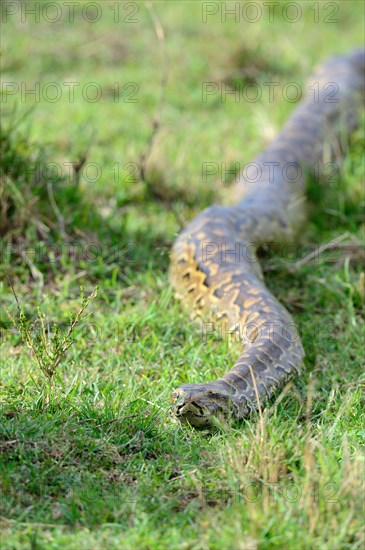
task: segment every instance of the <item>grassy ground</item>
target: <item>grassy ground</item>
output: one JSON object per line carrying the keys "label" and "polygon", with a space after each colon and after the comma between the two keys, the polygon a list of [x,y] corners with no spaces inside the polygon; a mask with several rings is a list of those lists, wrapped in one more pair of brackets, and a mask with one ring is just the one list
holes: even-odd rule
{"label": "grassy ground", "polygon": [[[4,310],[17,314],[15,300],[6,278],[2,286],[2,401],[1,436],[3,487],[1,520],[3,548],[195,548],[347,548],[364,548],[364,314],[364,257],[358,245],[363,233],[363,137],[360,131],[349,137],[350,150],[335,179],[310,188],[310,220],[297,247],[286,250],[265,250],[263,256],[268,285],[294,315],[307,353],[307,371],[266,413],[262,422],[257,418],[207,435],[177,425],[169,415],[171,390],[184,381],[197,382],[218,376],[234,361],[235,350],[212,334],[206,339],[174,299],[167,280],[169,249],[180,228],[211,201],[229,201],[234,177],[224,170],[250,161],[275,134],[295,105],[284,98],[284,85],[292,81],[302,86],[312,66],[327,55],[343,52],[362,42],[362,2],[297,2],[303,14],[292,24],[295,13],[282,1],[272,17],[261,2],[262,17],[251,24],[255,13],[241,11],[236,21],[222,16],[223,3],[209,3],[219,13],[207,16],[200,2],[157,2],[154,7],[165,32],[165,41],[158,42],[151,14],[143,3],[120,3],[119,22],[114,22],[116,2],[100,2],[100,20],[91,25],[81,11],[86,2],[79,2],[72,23],[62,2],[60,21],[50,24],[55,12],[42,13],[38,21],[20,11],[4,24],[2,78],[9,93],[3,94],[1,247],[2,275],[7,274],[26,313],[34,342],[39,343],[40,325],[37,308],[45,315],[45,325],[64,331],[80,304],[80,284],[89,294],[98,284],[99,290],[74,333],[74,340],[49,391],[35,362]],[[222,83],[244,87],[253,81],[263,90],[260,102],[221,100]],[[149,144],[165,66],[168,76],[158,131],[141,179],[139,172],[141,154]],[[202,101],[202,83],[216,83],[218,92]],[[311,256],[313,250],[338,238],[339,247]],[[279,82],[273,102],[267,91],[269,82]],[[64,83],[76,82],[73,102]],[[203,163],[214,163],[211,175],[205,177]],[[89,85],[96,82],[102,98],[92,103],[96,88]],[[38,83],[39,96],[24,93]]]}

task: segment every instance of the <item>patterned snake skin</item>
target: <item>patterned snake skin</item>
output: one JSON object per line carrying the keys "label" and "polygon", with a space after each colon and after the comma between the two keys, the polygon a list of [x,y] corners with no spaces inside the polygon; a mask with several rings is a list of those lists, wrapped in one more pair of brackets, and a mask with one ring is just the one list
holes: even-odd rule
{"label": "patterned snake skin", "polygon": [[256,409],[302,369],[304,351],[290,314],[266,288],[255,251],[262,243],[291,241],[305,221],[305,192],[306,176],[316,163],[328,162],[334,155],[337,131],[344,128],[348,132],[356,127],[364,93],[365,51],[356,50],[348,54],[332,58],[319,66],[308,85],[307,95],[288,120],[282,131],[264,151],[250,164],[241,177],[238,190],[239,202],[232,206],[211,206],[198,215],[177,238],[172,251],[170,279],[178,297],[194,312],[194,316],[208,319],[226,333],[238,337],[243,352],[232,368],[218,380],[197,384],[184,384],[173,393],[175,416],[197,428],[206,428],[213,424],[216,417],[243,419]]}

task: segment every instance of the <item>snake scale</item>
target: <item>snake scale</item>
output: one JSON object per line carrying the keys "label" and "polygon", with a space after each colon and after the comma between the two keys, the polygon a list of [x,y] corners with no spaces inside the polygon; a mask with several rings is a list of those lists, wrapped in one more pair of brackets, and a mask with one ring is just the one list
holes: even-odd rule
{"label": "snake scale", "polygon": [[197,428],[206,428],[215,423],[215,418],[244,419],[302,370],[304,352],[291,315],[267,289],[255,251],[264,243],[277,242],[292,242],[305,220],[305,192],[307,177],[314,165],[334,156],[334,136],[344,129],[347,133],[356,127],[364,95],[365,52],[360,48],[347,54],[331,58],[318,66],[309,83],[305,97],[294,110],[282,130],[241,176],[238,188],[238,201],[232,206],[213,205],[200,213],[177,237],[171,253],[170,280],[176,294],[189,308],[197,318],[204,318],[225,328],[226,333],[237,337],[243,351],[231,369],[217,380],[193,384],[184,384],[173,392],[174,412],[179,419]]}

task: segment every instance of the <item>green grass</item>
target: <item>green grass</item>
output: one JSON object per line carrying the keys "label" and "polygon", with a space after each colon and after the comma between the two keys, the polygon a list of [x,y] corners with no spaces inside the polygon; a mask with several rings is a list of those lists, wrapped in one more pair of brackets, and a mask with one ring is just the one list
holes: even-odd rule
{"label": "green grass", "polygon": [[[272,24],[264,8],[261,20],[252,24],[228,16],[223,24],[219,12],[203,23],[200,2],[156,2],[155,7],[166,35],[163,47],[169,58],[169,74],[158,133],[143,182],[138,176],[138,163],[151,134],[163,68],[160,48],[148,10],[138,2],[137,23],[114,23],[109,1],[102,3],[102,19],[92,26],[80,18],[81,1],[72,24],[63,16],[56,24],[13,17],[3,26],[3,82],[43,86],[54,81],[65,91],[57,103],[9,94],[2,105],[1,244],[2,301],[1,334],[2,380],[1,384],[2,542],[3,549],[44,548],[125,548],[360,549],[364,547],[365,402],[364,397],[364,253],[357,243],[363,242],[363,130],[348,138],[351,146],[335,182],[321,186],[310,184],[309,220],[296,248],[262,251],[267,284],[295,317],[306,352],[306,369],[301,378],[265,411],[263,422],[257,417],[207,435],[179,425],[171,418],[169,397],[173,388],[185,382],[201,382],[218,376],[235,361],[235,349],[212,334],[206,341],[171,292],[167,276],[170,246],[182,226],[209,203],[232,200],[233,188],[221,167],[248,163],[280,128],[295,105],[283,100],[280,86],[273,103],[265,92],[258,103],[221,101],[218,93],[202,103],[202,82],[238,83],[297,82],[302,86],[313,65],[330,54],[344,52],[362,42],[363,9],[361,2],[339,2],[338,23],[322,21],[331,11],[319,2],[319,23],[313,23],[312,2],[300,2],[304,16],[294,24],[284,20],[282,1]],[[9,275],[36,337],[38,306],[49,324],[66,331],[70,314],[77,314],[81,284],[88,293],[98,284],[99,294],[89,307],[55,379],[50,400],[33,359],[4,310],[16,313],[16,304],[4,274]],[[75,88],[75,101],[70,103],[62,83],[99,84],[104,92],[101,101],[90,104]],[[97,180],[81,170],[69,178],[64,162],[97,163],[101,174]],[[138,102],[114,101],[113,83],[134,85]],[[347,233],[337,247],[299,264],[298,260]],[[218,172],[202,180],[202,162],[217,162]],[[48,161],[59,163],[64,171],[33,174]]]}

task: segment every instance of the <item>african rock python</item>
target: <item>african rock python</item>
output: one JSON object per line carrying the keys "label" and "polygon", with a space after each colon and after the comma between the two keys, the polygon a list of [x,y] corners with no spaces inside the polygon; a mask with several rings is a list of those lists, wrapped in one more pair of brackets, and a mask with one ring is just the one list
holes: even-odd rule
{"label": "african rock python", "polygon": [[242,353],[232,368],[218,380],[197,384],[184,384],[173,393],[175,415],[181,420],[199,428],[209,427],[216,417],[244,418],[301,370],[304,351],[290,314],[266,288],[255,251],[262,243],[291,241],[305,220],[305,207],[304,200],[306,177],[316,163],[321,163],[334,153],[334,139],[340,128],[350,132],[356,125],[364,93],[365,51],[356,50],[348,54],[332,58],[319,66],[308,86],[306,97],[291,115],[280,134],[272,142],[248,167],[239,180],[239,202],[232,206],[211,206],[191,221],[175,242],[172,252],[170,279],[177,294],[197,317],[203,316],[224,327],[227,333],[235,333],[242,344]]}

